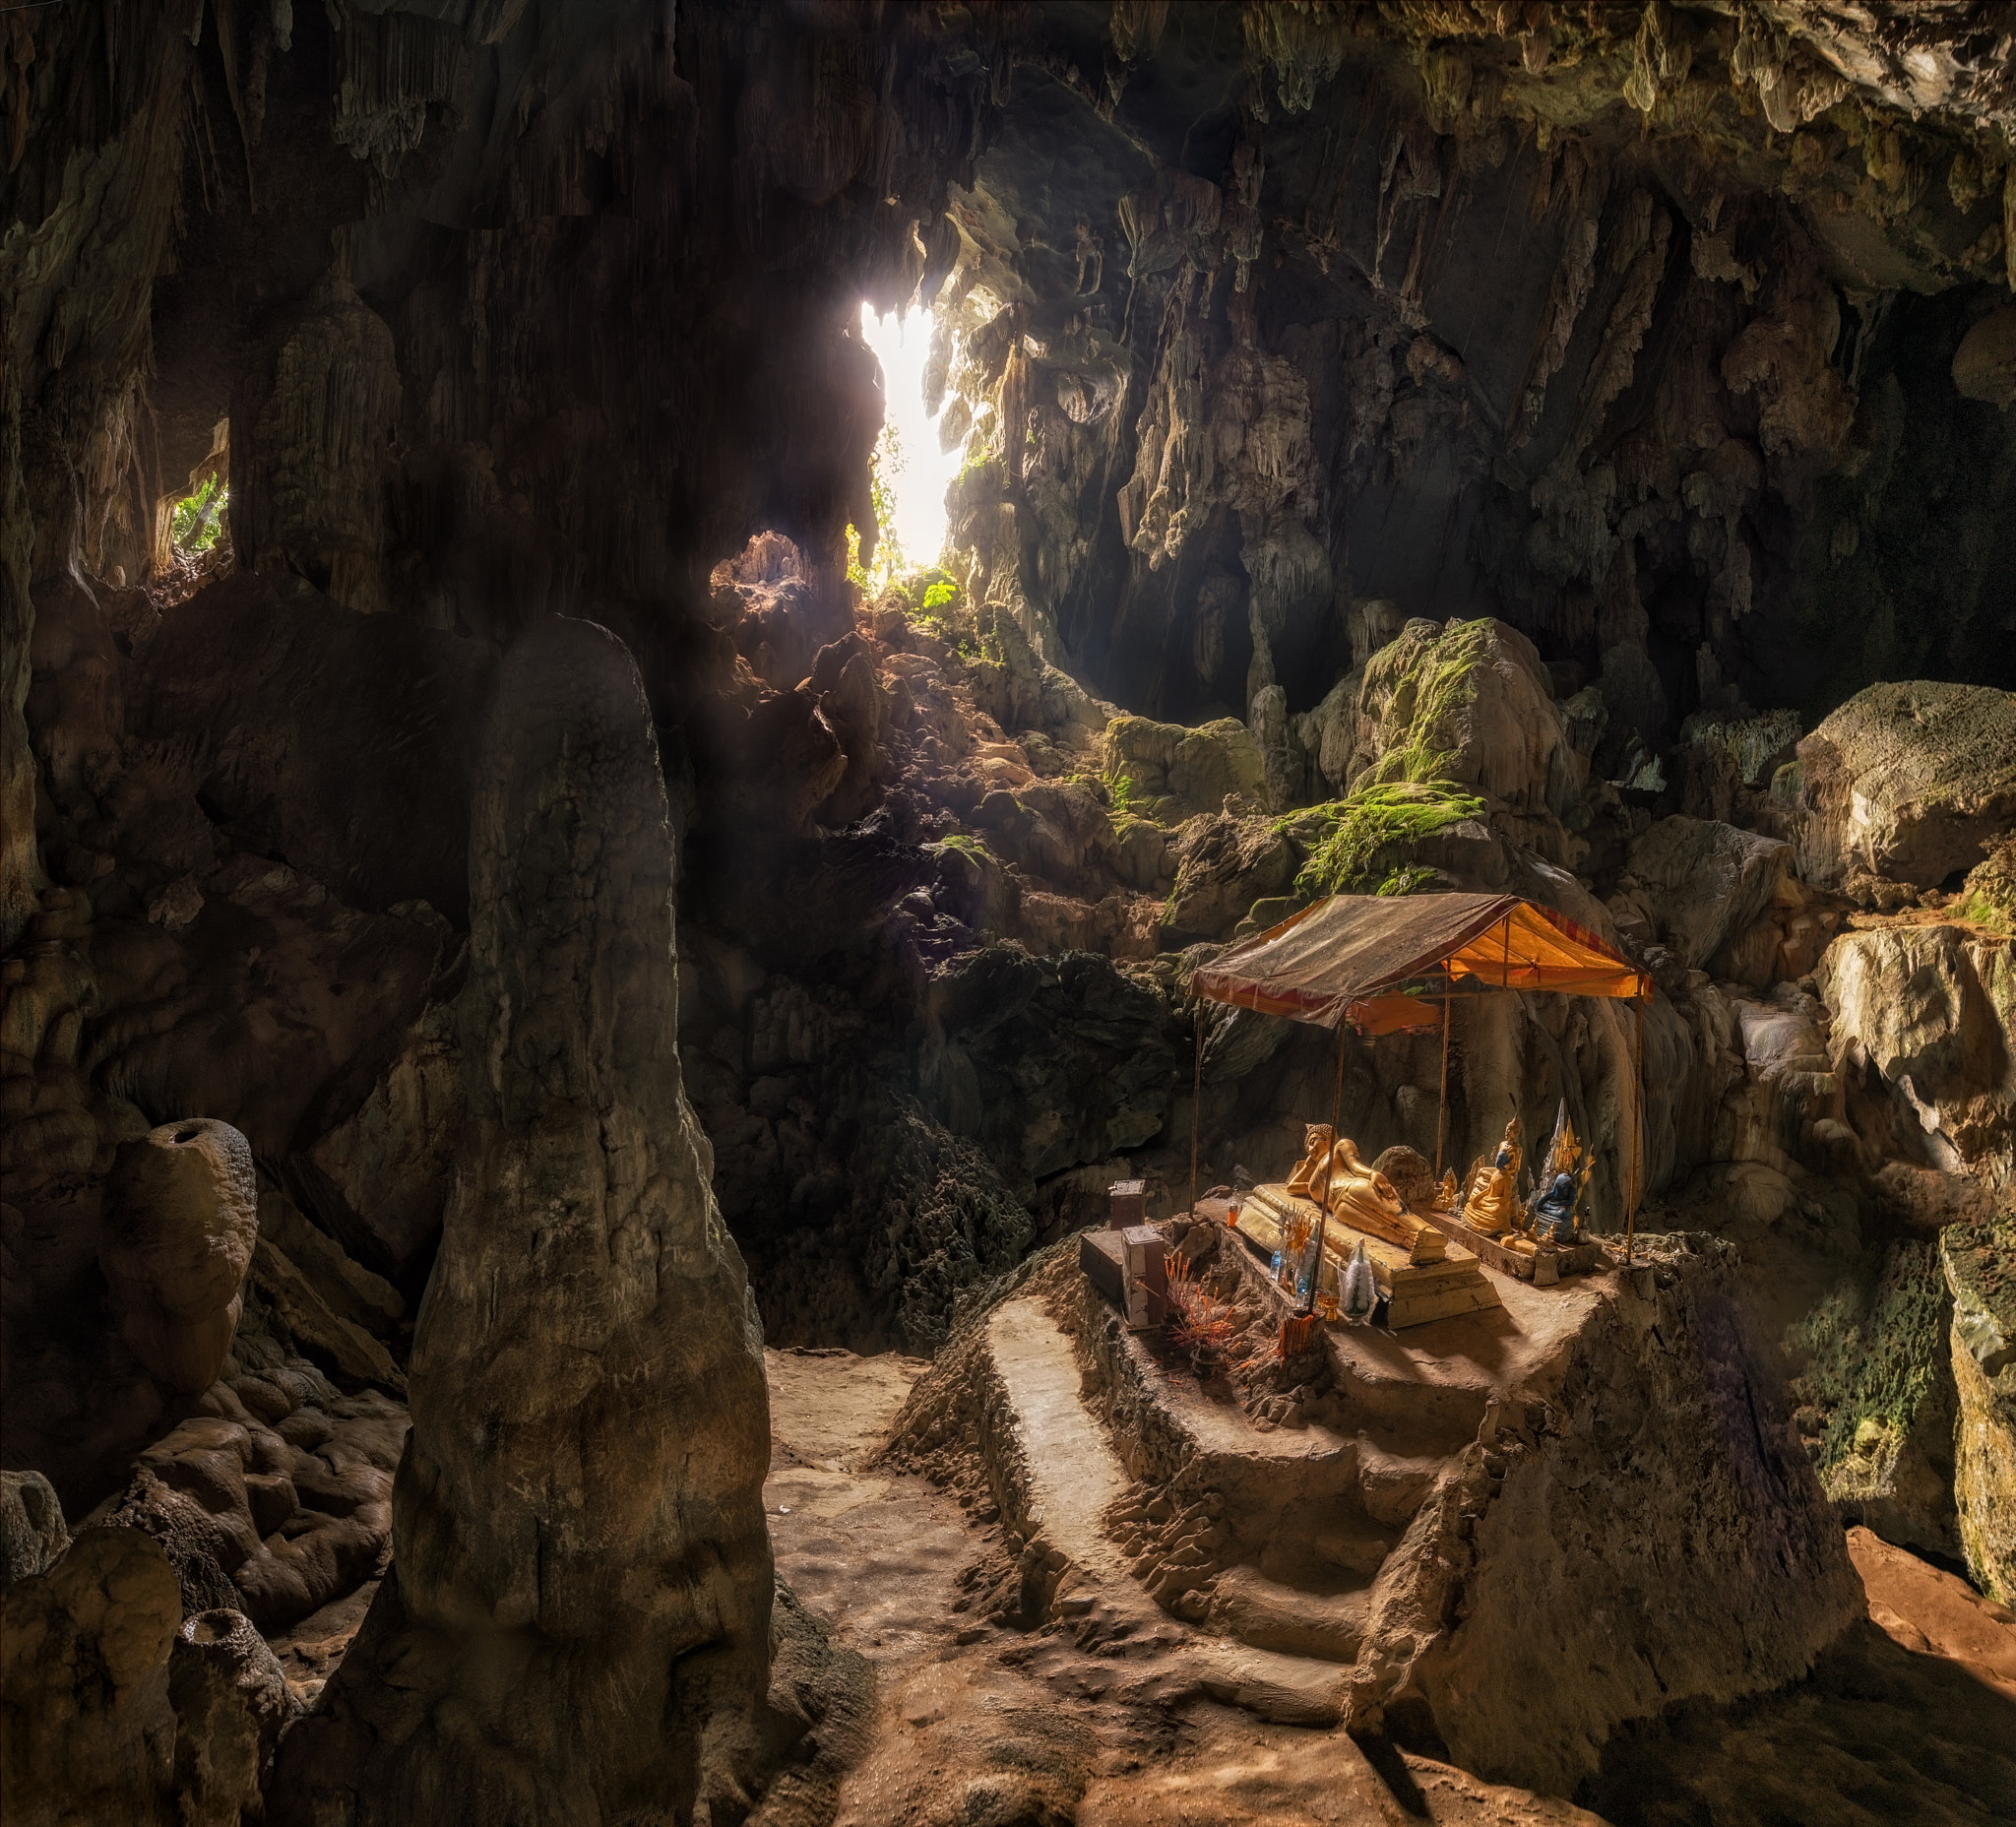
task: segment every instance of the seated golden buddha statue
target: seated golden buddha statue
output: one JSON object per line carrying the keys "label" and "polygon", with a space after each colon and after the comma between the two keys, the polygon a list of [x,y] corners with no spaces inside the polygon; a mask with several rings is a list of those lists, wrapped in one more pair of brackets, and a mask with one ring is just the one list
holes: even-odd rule
{"label": "seated golden buddha statue", "polygon": [[1493,1162],[1486,1166],[1480,1157],[1473,1170],[1462,1212],[1463,1221],[1479,1232],[1495,1235],[1517,1228],[1524,1219],[1517,1200],[1517,1181],[1521,1159],[1516,1117],[1509,1121]]}

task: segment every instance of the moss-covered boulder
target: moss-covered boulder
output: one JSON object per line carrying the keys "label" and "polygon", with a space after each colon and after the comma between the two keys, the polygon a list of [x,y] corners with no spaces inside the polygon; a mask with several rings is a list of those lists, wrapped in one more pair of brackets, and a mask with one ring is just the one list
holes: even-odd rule
{"label": "moss-covered boulder", "polygon": [[1984,860],[1969,873],[1957,905],[1950,910],[1956,916],[2004,936],[2016,936],[2016,831],[1987,843]]}
{"label": "moss-covered boulder", "polygon": [[1106,728],[1106,775],[1117,808],[1171,826],[1197,814],[1220,814],[1228,795],[1255,813],[1267,804],[1266,771],[1261,751],[1250,731],[1233,718],[1218,719],[1196,727],[1157,723],[1144,717],[1116,717]]}
{"label": "moss-covered boulder", "polygon": [[2016,694],[1984,686],[1908,680],[1867,686],[1835,711],[1798,744],[1796,787],[1803,814],[1798,842],[1801,872],[1807,879],[1832,885],[1857,872],[1929,889],[1981,862],[1985,845],[2016,825]]}
{"label": "moss-covered boulder", "polygon": [[1354,790],[1370,784],[1443,780],[1484,792],[1517,812],[1565,814],[1581,795],[1587,765],[1572,745],[1546,670],[1531,641],[1504,623],[1486,618],[1443,624],[1410,620],[1395,640],[1370,657],[1358,687],[1348,780]]}
{"label": "moss-covered boulder", "polygon": [[1950,1352],[1958,1401],[1954,1486],[1960,1539],[1970,1572],[1984,1591],[2002,1604],[2016,1604],[2016,1212],[2006,1206],[1990,1225],[1949,1228],[1940,1238],[1943,1268],[1952,1302]]}

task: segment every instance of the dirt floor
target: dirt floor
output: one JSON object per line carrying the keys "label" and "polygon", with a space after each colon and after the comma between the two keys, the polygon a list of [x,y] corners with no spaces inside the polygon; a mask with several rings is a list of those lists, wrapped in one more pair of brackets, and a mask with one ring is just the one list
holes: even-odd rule
{"label": "dirt floor", "polygon": [[2016,1822],[2016,1621],[1955,1578],[1858,1530],[1850,1546],[1870,1594],[1870,1621],[1832,1647],[1806,1681],[1732,1708],[1685,1708],[1617,1736],[1579,1803],[1487,1785],[1444,1765],[1326,1731],[1268,1724],[1212,1699],[1139,1639],[1087,1652],[1055,1624],[1029,1634],[976,1621],[961,1579],[981,1563],[999,1532],[921,1479],[871,1469],[888,1423],[925,1363],[896,1355],[769,1352],[774,1448],[766,1495],[779,1569],[804,1604],[876,1670],[878,1718],[872,1748],[841,1789],[841,1827],[910,1827],[954,1820],[979,1827],[1072,1821],[1093,1827],[1290,1827],[1290,1823],[1646,1823],[1651,1827]]}

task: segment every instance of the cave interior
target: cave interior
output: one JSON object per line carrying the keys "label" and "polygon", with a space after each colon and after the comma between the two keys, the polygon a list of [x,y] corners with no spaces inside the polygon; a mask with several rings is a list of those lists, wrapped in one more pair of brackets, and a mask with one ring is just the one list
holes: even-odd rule
{"label": "cave interior", "polygon": [[[2016,27],[1992,0],[35,0],[0,21],[0,1152],[4,1152],[4,1786],[9,1823],[990,1827],[1214,1822],[1995,1823],[2016,1812]],[[1332,898],[1505,897],[1592,946],[1644,993],[1457,996],[1438,1027],[1311,1026],[1196,994],[1195,974]],[[1326,1119],[1355,1145],[1379,1305],[1307,1326],[1236,1206],[1293,1173]],[[1557,1123],[1579,1138],[1578,1259],[1556,1283],[1449,1222],[1523,1200]],[[1169,1292],[1129,1317],[1132,1266],[1155,1261]]]}

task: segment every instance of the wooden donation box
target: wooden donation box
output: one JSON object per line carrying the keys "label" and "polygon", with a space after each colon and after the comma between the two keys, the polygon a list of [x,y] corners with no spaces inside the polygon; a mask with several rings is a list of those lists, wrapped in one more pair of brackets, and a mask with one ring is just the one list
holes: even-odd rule
{"label": "wooden donation box", "polygon": [[1080,1233],[1080,1262],[1088,1277],[1121,1312],[1132,1330],[1143,1330],[1163,1323],[1167,1311],[1166,1244],[1160,1232],[1147,1226],[1135,1226],[1120,1229],[1094,1229]]}
{"label": "wooden donation box", "polygon": [[[1328,1224],[1321,1287],[1325,1293],[1337,1291],[1342,1271],[1361,1238],[1380,1293],[1388,1303],[1387,1325],[1399,1329],[1457,1314],[1500,1307],[1500,1297],[1472,1252],[1449,1245],[1440,1229],[1405,1211],[1396,1216],[1353,1209],[1349,1218],[1333,1213]],[[1298,1217],[1313,1226],[1322,1223],[1322,1210],[1313,1200],[1279,1183],[1259,1185],[1248,1194],[1240,1213],[1239,1229],[1268,1251],[1286,1249],[1291,1227]]]}

